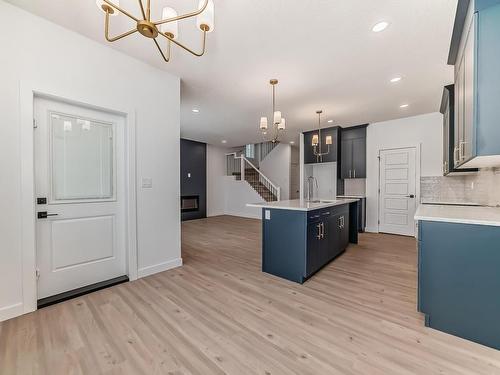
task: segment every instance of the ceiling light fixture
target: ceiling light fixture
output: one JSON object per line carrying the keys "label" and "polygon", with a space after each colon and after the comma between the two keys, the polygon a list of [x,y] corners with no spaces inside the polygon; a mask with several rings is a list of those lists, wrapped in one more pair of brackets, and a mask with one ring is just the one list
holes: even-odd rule
{"label": "ceiling light fixture", "polygon": [[389,81],[392,83],[396,83],[402,80],[402,77],[401,76],[397,76],[393,78]]}
{"label": "ceiling light fixture", "polygon": [[[180,15],[172,8],[168,7],[163,8],[162,15],[162,19],[158,21],[151,21],[151,0],[146,0],[146,7],[144,7],[142,0],[138,0],[141,12],[141,18],[137,18],[133,15],[119,6],[119,0],[96,0],[96,4],[101,10],[105,12],[105,37],[107,41],[114,42],[137,32],[146,37],[152,39],[164,61],[169,62],[170,58],[171,42],[175,44],[194,55],[200,57],[205,53],[206,41],[206,34],[213,31],[214,27],[214,7],[213,0],[199,0],[198,10]],[[196,23],[198,28],[203,32],[202,47],[201,52],[196,52],[177,41],[178,37],[178,21],[196,16]],[[135,28],[114,37],[109,37],[109,32],[110,16],[117,15],[116,10],[133,20],[136,24]],[[167,51],[165,55],[156,38],[160,35],[167,39]]]}
{"label": "ceiling light fixture", "polygon": [[404,104],[400,105],[400,108],[405,108],[409,107],[409,104]]}
{"label": "ceiling light fixture", "polygon": [[312,139],[312,143],[314,155],[318,157],[329,154],[330,150],[330,145],[332,145],[332,136],[330,135],[326,136],[325,142],[327,146],[327,150],[326,152],[322,152],[321,146],[322,142],[321,133],[321,118],[322,110],[317,110],[316,112],[318,115],[318,134],[313,134]]}
{"label": "ceiling light fixture", "polygon": [[380,21],[382,22],[379,22],[372,27],[372,31],[377,33],[382,31],[386,29],[389,25],[389,23],[385,21]]}
{"label": "ceiling light fixture", "polygon": [[326,122],[330,123],[333,123],[333,119],[331,119]]}
{"label": "ceiling light fixture", "polygon": [[[272,100],[273,122],[274,136],[271,140],[272,143],[275,143],[279,141],[280,132],[286,130],[286,120],[281,115],[281,111],[277,111],[276,109],[275,88],[278,83],[278,79],[271,79],[270,83],[272,86]],[[268,117],[261,117],[260,122],[260,129],[263,135],[267,135],[268,125]]]}
{"label": "ceiling light fixture", "polygon": [[226,144],[227,142],[227,140],[221,140],[221,143]]}
{"label": "ceiling light fixture", "polygon": [[293,145],[294,144],[296,143],[293,141],[288,142]]}
{"label": "ceiling light fixture", "polygon": [[194,108],[193,110],[192,108],[192,112],[195,113],[199,113],[200,112],[199,109]]}

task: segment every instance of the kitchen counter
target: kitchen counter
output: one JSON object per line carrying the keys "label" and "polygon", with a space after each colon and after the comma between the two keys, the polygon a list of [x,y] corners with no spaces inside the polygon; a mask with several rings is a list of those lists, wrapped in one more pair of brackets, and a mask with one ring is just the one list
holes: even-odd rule
{"label": "kitchen counter", "polygon": [[344,198],[351,199],[362,199],[367,197],[364,195],[338,195],[335,197],[342,199],[346,199]]}
{"label": "kitchen counter", "polygon": [[293,210],[298,211],[310,211],[325,208],[346,204],[357,202],[358,199],[347,199],[325,200],[321,200],[313,202],[309,202],[305,200],[296,199],[294,200],[285,200],[274,202],[254,203],[250,203],[246,205],[249,207],[253,207],[273,209]]}
{"label": "kitchen counter", "polygon": [[500,208],[494,207],[459,206],[443,205],[432,205],[420,204],[415,215],[415,220],[424,221],[444,222],[482,225],[495,226],[500,226]]}

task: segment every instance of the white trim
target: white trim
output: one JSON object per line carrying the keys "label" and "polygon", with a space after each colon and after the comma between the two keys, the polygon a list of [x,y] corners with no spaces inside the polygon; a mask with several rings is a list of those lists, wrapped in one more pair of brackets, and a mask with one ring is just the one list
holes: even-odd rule
{"label": "white trim", "polygon": [[138,278],[142,278],[148,276],[182,266],[183,264],[182,258],[178,258],[176,259],[154,265],[141,268],[138,271]]}
{"label": "white trim", "polygon": [[49,98],[107,112],[115,113],[125,117],[125,138],[127,157],[125,169],[126,173],[126,240],[129,280],[136,280],[138,275],[137,262],[136,166],[136,115],[134,109],[117,108],[107,103],[94,103],[92,97],[76,97],[66,89],[59,87],[55,88],[53,84],[40,85],[32,82],[20,81],[19,100],[20,113],[19,120],[20,127],[21,171],[21,228],[22,270],[22,308],[17,311],[16,315],[37,310],[37,288],[35,272],[36,268],[36,234],[35,210],[34,153],[33,113],[35,96]]}
{"label": "white trim", "polygon": [[22,314],[23,314],[23,303],[19,303],[7,306],[0,308],[0,322],[6,320],[13,318]]}
{"label": "white trim", "polygon": [[[416,150],[415,175],[415,200],[417,203],[420,202],[420,192],[421,170],[421,151],[422,143],[417,143],[419,144],[413,145],[389,148],[385,148],[379,149],[377,154],[378,158],[378,163],[377,186],[378,189],[377,194],[377,227],[368,229],[369,228],[365,228],[365,231],[375,233],[380,233],[380,218],[381,214],[380,209],[380,193],[381,189],[380,182],[380,169],[381,151],[385,151],[402,149],[413,148]],[[415,230],[415,237],[417,234]]]}

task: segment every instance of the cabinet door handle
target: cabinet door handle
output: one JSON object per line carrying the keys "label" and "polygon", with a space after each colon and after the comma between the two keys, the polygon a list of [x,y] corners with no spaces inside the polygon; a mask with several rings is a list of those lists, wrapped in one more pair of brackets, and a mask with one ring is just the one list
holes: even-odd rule
{"label": "cabinet door handle", "polygon": [[351,178],[351,170],[349,170],[349,178]]}
{"label": "cabinet door handle", "polygon": [[324,238],[324,222],[321,222],[321,238]]}
{"label": "cabinet door handle", "polygon": [[316,239],[321,239],[321,224],[319,224],[321,223],[317,224],[318,233],[316,237],[318,238]]}
{"label": "cabinet door handle", "polygon": [[466,159],[465,158],[465,147],[464,147],[467,142],[461,141],[460,140],[459,147],[459,156],[460,160]]}
{"label": "cabinet door handle", "polygon": [[457,154],[459,151],[459,147],[455,147],[454,150],[454,164],[458,164],[459,160],[459,157],[458,159]]}
{"label": "cabinet door handle", "polygon": [[353,178],[356,178],[356,170],[353,170]]}

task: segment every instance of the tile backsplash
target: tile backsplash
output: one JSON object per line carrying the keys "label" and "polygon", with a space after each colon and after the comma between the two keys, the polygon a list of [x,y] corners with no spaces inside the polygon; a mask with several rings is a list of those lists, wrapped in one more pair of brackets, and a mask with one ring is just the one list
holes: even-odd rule
{"label": "tile backsplash", "polygon": [[461,203],[465,204],[469,203],[491,206],[500,206],[500,169],[485,169],[478,172],[466,175],[450,176],[421,177],[421,202]]}

